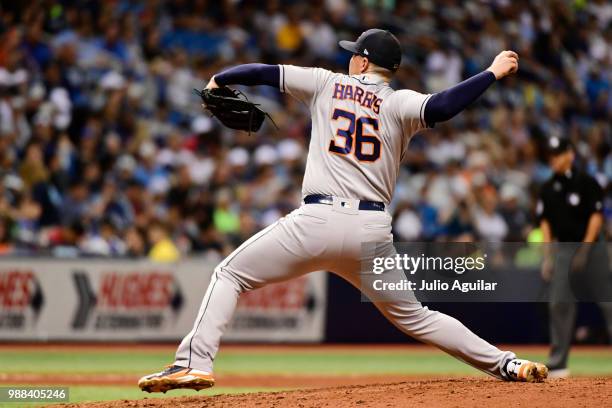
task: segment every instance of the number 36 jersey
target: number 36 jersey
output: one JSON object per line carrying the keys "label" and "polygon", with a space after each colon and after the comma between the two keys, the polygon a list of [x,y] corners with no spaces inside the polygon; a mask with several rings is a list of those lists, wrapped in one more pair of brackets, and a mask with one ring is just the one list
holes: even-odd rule
{"label": "number 36 jersey", "polygon": [[306,104],[310,108],[312,120],[311,137],[301,195],[324,194],[363,200],[380,201],[388,204],[391,200],[401,163],[412,135],[426,125],[423,117],[425,105],[430,96],[409,90],[394,91],[381,77],[373,74],[345,75],[318,68],[305,68],[288,65],[280,65],[280,89]]}

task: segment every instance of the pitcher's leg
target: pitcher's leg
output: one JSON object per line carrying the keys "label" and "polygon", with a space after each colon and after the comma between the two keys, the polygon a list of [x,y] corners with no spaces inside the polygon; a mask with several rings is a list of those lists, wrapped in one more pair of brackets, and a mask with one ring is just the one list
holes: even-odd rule
{"label": "pitcher's leg", "polygon": [[498,378],[508,379],[504,369],[506,363],[516,357],[514,353],[500,350],[476,335],[455,318],[439,312],[430,310],[419,303],[413,303],[404,301],[386,302],[379,301],[374,304],[393,324],[405,333],[422,342],[433,345],[476,368]]}
{"label": "pitcher's leg", "polygon": [[374,280],[383,278],[385,282],[400,282],[404,277],[403,271],[399,270],[386,272],[382,275],[375,275],[368,271],[359,272],[360,265],[355,264],[353,269],[339,269],[339,275],[361,290],[364,295],[370,299],[386,318],[402,331],[408,335],[422,342],[433,345],[474,367],[498,378],[509,379],[504,369],[507,362],[517,357],[514,353],[500,350],[476,335],[455,318],[422,306],[411,291],[375,291],[373,284]]}
{"label": "pitcher's leg", "polygon": [[233,315],[239,296],[242,290],[235,276],[217,266],[214,271],[209,285],[202,302],[192,330],[183,338],[176,352],[175,365],[194,368],[208,372],[212,372],[212,364],[219,345],[220,339]]}
{"label": "pitcher's leg", "polygon": [[315,228],[315,224],[322,222],[315,215],[303,216],[303,211],[299,209],[257,234],[245,242],[216,267],[192,329],[182,341],[176,353],[175,366],[188,367],[212,373],[213,361],[218,350],[220,339],[233,315],[239,296],[242,292],[258,288],[266,284],[286,280],[319,269],[318,260],[310,253],[313,248],[302,244],[302,240],[311,240],[323,243],[322,237],[309,234],[324,234],[324,230]]}

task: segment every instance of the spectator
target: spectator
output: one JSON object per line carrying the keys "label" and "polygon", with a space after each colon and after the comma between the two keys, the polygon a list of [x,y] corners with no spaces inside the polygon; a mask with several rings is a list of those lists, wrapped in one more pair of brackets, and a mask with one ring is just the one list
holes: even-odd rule
{"label": "spectator", "polygon": [[522,209],[519,203],[520,195],[518,188],[510,184],[504,184],[501,189],[500,196],[501,203],[500,208],[500,214],[508,227],[508,233],[505,237],[505,241],[516,242],[525,242],[528,234],[528,215],[526,211]]}
{"label": "spectator", "polygon": [[3,216],[0,220],[0,255],[9,255],[13,252],[14,248],[12,241],[11,232],[11,220]]}
{"label": "spectator", "polygon": [[126,250],[125,254],[130,257],[134,257],[137,258],[146,256],[146,252],[145,241],[141,232],[137,228],[133,227],[129,227],[125,233],[125,244]]}
{"label": "spectator", "polygon": [[[513,48],[521,55],[518,75],[494,85],[482,98],[451,124],[414,136],[404,156],[393,207],[398,214],[394,231],[404,239],[441,240],[523,240],[532,226],[533,192],[551,175],[541,150],[544,137],[567,133],[576,145],[576,165],[595,177],[608,197],[612,178],[612,83],[612,33],[609,1],[577,2],[570,8],[550,0],[536,5],[526,2],[453,3],[403,2],[293,2],[265,1],[260,9],[246,1],[229,2],[222,7],[213,2],[134,1],[132,8],[95,0],[87,7],[53,0],[46,2],[4,2],[0,10],[0,218],[7,220],[0,241],[13,251],[54,253],[72,256],[83,251],[101,256],[146,256],[151,237],[174,238],[174,250],[220,257],[249,236],[299,204],[301,179],[309,141],[310,121],[307,107],[265,86],[244,90],[274,116],[280,130],[266,124],[255,137],[218,126],[217,121],[203,114],[192,88],[202,88],[210,77],[226,66],[249,62],[293,64],[344,71],[347,57],[337,47],[337,39],[349,38],[372,26],[390,27],[402,42],[404,58],[392,86],[428,93],[444,88],[478,72],[499,50]],[[609,237],[612,216],[607,199],[603,213]],[[158,222],[168,227],[164,234],[150,233],[149,228]],[[472,195],[479,198],[479,206],[466,204]]]}
{"label": "spectator", "polygon": [[481,240],[487,242],[499,242],[503,240],[508,233],[508,226],[503,218],[497,210],[497,199],[494,193],[488,192],[481,197],[481,205],[473,207],[473,218],[476,231]]}
{"label": "spectator", "polygon": [[394,217],[393,230],[396,241],[418,241],[422,233],[422,226],[418,215],[410,205],[408,204],[396,209]]}
{"label": "spectator", "polygon": [[151,260],[155,262],[160,262],[164,263],[169,262],[175,262],[179,260],[181,255],[178,249],[168,235],[167,228],[160,222],[155,222],[148,227],[148,238],[151,243],[151,248],[148,255]]}
{"label": "spectator", "polygon": [[475,239],[475,229],[473,223],[472,216],[470,212],[468,204],[464,201],[460,201],[457,208],[445,227],[445,234],[447,239],[452,242],[454,241],[459,242],[473,242]]}

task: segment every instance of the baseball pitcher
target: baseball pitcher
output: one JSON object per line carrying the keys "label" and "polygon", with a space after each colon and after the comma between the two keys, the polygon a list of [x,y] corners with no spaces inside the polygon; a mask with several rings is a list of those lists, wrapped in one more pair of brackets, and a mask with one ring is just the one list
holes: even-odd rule
{"label": "baseball pitcher", "polygon": [[[214,385],[213,363],[221,338],[231,318],[241,293],[317,270],[332,271],[370,295],[368,286],[360,287],[363,242],[392,242],[391,228],[392,218],[386,209],[392,197],[401,162],[411,137],[417,131],[453,117],[474,101],[494,82],[518,70],[518,55],[513,51],[500,52],[487,70],[445,91],[431,95],[408,90],[394,90],[388,85],[401,62],[401,47],[395,36],[386,30],[372,29],[364,32],[355,42],[340,41],[339,45],[353,54],[349,64],[349,74],[334,73],[320,68],[306,68],[288,65],[247,64],[234,67],[214,76],[206,87],[210,89],[234,84],[274,86],[310,107],[312,119],[312,131],[302,189],[303,205],[247,240],[216,267],[192,328],[178,347],[174,364],[161,372],[145,376],[139,380],[139,388],[149,392],[164,392],[175,388],[203,389]],[[477,336],[456,319],[422,306],[409,291],[402,299],[395,294],[387,300],[377,292],[375,305],[392,323],[409,336],[437,347],[472,366],[502,380],[538,382],[546,378],[548,371],[544,364],[518,359],[512,352],[500,350]]]}

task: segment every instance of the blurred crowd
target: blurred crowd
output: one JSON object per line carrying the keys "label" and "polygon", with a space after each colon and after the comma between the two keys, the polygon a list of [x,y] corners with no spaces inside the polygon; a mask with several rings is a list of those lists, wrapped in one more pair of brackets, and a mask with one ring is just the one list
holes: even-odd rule
{"label": "blurred crowd", "polygon": [[611,128],[612,96],[612,4],[605,0],[583,1],[418,1],[370,0],[269,1],[145,0],[77,1],[42,0],[0,3],[0,254],[52,254],[58,256],[147,256],[159,260],[174,260],[189,253],[217,257],[225,255],[251,235],[298,206],[310,129],[308,109],[268,86],[242,89],[271,114],[280,129],[267,123],[259,133],[250,135],[225,129],[203,112],[192,88],[202,88],[213,74],[235,64],[255,62],[319,66],[346,73],[350,56],[336,46],[339,39],[353,39],[369,27],[387,28],[398,36],[405,54],[392,86],[427,93],[437,92],[485,69],[500,50],[513,49],[521,56],[519,73],[494,85],[480,100],[457,118],[413,137],[391,208],[395,216],[394,231],[397,240],[453,240],[526,241],[536,228],[534,213],[538,186],[551,175],[542,146],[547,136],[571,137],[577,152],[577,164],[595,176],[606,192],[607,234],[612,230],[610,187],[612,180]]}

